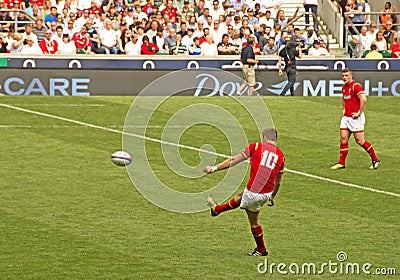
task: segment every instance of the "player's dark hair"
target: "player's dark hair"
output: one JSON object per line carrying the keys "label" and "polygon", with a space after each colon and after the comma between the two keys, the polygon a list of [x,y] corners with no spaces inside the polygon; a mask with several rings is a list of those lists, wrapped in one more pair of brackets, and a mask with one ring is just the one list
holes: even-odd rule
{"label": "player's dark hair", "polygon": [[269,140],[276,142],[278,138],[278,134],[276,130],[273,128],[267,128],[262,131],[262,135],[266,137]]}
{"label": "player's dark hair", "polygon": [[344,68],[342,71],[342,73],[352,72],[353,71],[349,68]]}

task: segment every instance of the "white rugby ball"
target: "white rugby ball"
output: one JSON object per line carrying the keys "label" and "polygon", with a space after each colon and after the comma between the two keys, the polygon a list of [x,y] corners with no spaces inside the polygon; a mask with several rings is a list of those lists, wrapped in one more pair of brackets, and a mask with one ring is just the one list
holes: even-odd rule
{"label": "white rugby ball", "polygon": [[124,151],[116,151],[118,152],[114,152],[111,157],[114,164],[118,165],[119,166],[125,166],[129,165],[132,161],[132,158],[130,154]]}

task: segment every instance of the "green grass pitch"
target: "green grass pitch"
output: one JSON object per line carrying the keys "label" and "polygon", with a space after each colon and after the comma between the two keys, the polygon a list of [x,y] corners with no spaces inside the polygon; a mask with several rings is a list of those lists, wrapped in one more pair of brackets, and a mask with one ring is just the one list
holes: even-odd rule
{"label": "green grass pitch", "polygon": [[[174,213],[157,207],[143,198],[133,185],[125,169],[113,165],[110,159],[111,152],[121,149],[121,134],[85,126],[0,106],[1,167],[0,172],[0,279],[287,279],[398,279],[400,272],[399,197],[346,186],[286,172],[274,207],[265,207],[261,212],[261,220],[269,253],[268,263],[300,264],[313,262],[318,265],[327,261],[338,262],[335,255],[340,251],[347,252],[347,262],[373,265],[371,272],[376,268],[396,268],[397,276],[331,274],[326,268],[324,275],[281,275],[275,270],[273,274],[258,274],[257,267],[265,258],[252,258],[245,255],[255,247],[244,211],[237,209],[213,218],[206,212],[191,214]],[[369,171],[370,157],[351,139],[346,170],[331,171],[328,167],[337,161],[339,149],[339,124],[341,111],[341,98],[288,98],[271,97],[264,98],[279,132],[279,145],[286,155],[286,168],[400,195],[399,148],[400,130],[399,116],[400,98],[368,98],[366,137],[373,145],[382,162],[380,169]],[[40,97],[3,97],[0,103],[58,116],[121,131],[133,97],[48,98]],[[182,178],[170,170],[162,160],[159,144],[147,141],[150,163],[161,180],[179,191],[194,192],[208,189],[225,175],[226,171],[196,179]],[[216,129],[199,124],[185,132],[181,138],[181,144],[199,148],[206,143],[212,144],[218,153],[229,154],[227,139]],[[178,106],[199,102],[206,102],[225,107],[234,101],[229,98],[206,98],[174,97],[155,114],[147,136],[159,139],[163,130],[155,125],[162,125]],[[199,163],[199,152],[180,148],[180,153],[184,162],[193,166]],[[259,133],[249,125],[245,130],[251,142],[259,140]],[[245,121],[246,117],[236,110],[238,120]],[[244,181],[237,191],[245,187]]]}

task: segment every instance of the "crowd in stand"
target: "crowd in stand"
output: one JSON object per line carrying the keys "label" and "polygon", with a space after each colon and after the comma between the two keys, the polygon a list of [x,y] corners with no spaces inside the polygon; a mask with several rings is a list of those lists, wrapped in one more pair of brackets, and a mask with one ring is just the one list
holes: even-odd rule
{"label": "crowd in stand", "polygon": [[[288,22],[298,14],[299,7],[292,17],[287,17],[281,7],[281,0],[232,0],[228,1],[214,0],[0,0],[0,34],[0,52],[8,52],[14,54],[97,54],[154,55],[202,55],[206,56],[227,55],[237,55],[247,43],[247,38],[253,33],[256,37],[253,47],[255,54],[277,55],[287,36],[293,38],[304,53],[315,56],[330,55],[322,38],[317,36],[318,25],[310,26],[310,20],[306,18],[307,27],[298,28]],[[304,7],[316,12],[317,0],[304,0]],[[394,47],[393,40],[399,40],[393,35],[388,40],[384,29],[383,37],[387,44],[381,48]],[[24,10],[36,21],[32,23],[20,10]],[[362,47],[365,51],[369,49],[370,44]],[[19,23],[15,26],[13,21],[17,18]],[[382,44],[376,39],[376,45]],[[361,34],[365,28],[360,28]]]}
{"label": "crowd in stand", "polygon": [[[369,14],[362,14],[372,12],[367,0],[347,0],[345,5],[343,5],[343,12],[348,14],[353,25],[349,27],[350,33],[354,35],[349,40],[354,49],[354,54],[352,55],[356,57],[379,58],[400,58],[400,42],[399,38],[400,32],[397,31],[397,17],[390,2],[384,3],[384,7],[379,11],[378,20],[377,22],[371,21],[371,18]],[[341,4],[345,4],[343,0]]]}

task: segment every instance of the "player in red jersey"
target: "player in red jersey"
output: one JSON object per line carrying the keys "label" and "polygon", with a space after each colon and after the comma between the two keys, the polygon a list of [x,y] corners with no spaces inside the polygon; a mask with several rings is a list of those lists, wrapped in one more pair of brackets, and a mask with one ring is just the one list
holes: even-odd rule
{"label": "player in red jersey", "polygon": [[276,147],[277,137],[277,131],[273,128],[267,128],[262,131],[263,142],[256,142],[251,144],[240,153],[214,166],[207,166],[202,169],[207,173],[213,173],[217,171],[232,167],[241,162],[249,158],[251,167],[250,174],[250,178],[245,189],[226,203],[219,205],[209,196],[207,200],[210,207],[211,215],[216,216],[225,211],[231,210],[239,207],[246,210],[252,233],[258,247],[253,252],[248,254],[250,256],[267,256],[268,254],[264,243],[263,232],[262,228],[259,222],[259,213],[263,205],[269,201],[268,207],[275,204],[274,200],[278,192],[284,170],[284,155],[280,149]]}
{"label": "player in red jersey", "polygon": [[358,83],[352,79],[352,71],[348,68],[342,69],[342,79],[344,83],[342,88],[343,100],[343,107],[344,109],[342,119],[340,125],[340,157],[338,162],[330,168],[333,170],[345,168],[345,162],[348,151],[348,141],[351,134],[353,133],[356,142],[368,152],[372,160],[372,164],[368,169],[377,169],[380,163],[371,144],[364,137],[364,131],[365,119],[364,112],[367,100],[363,87]]}

